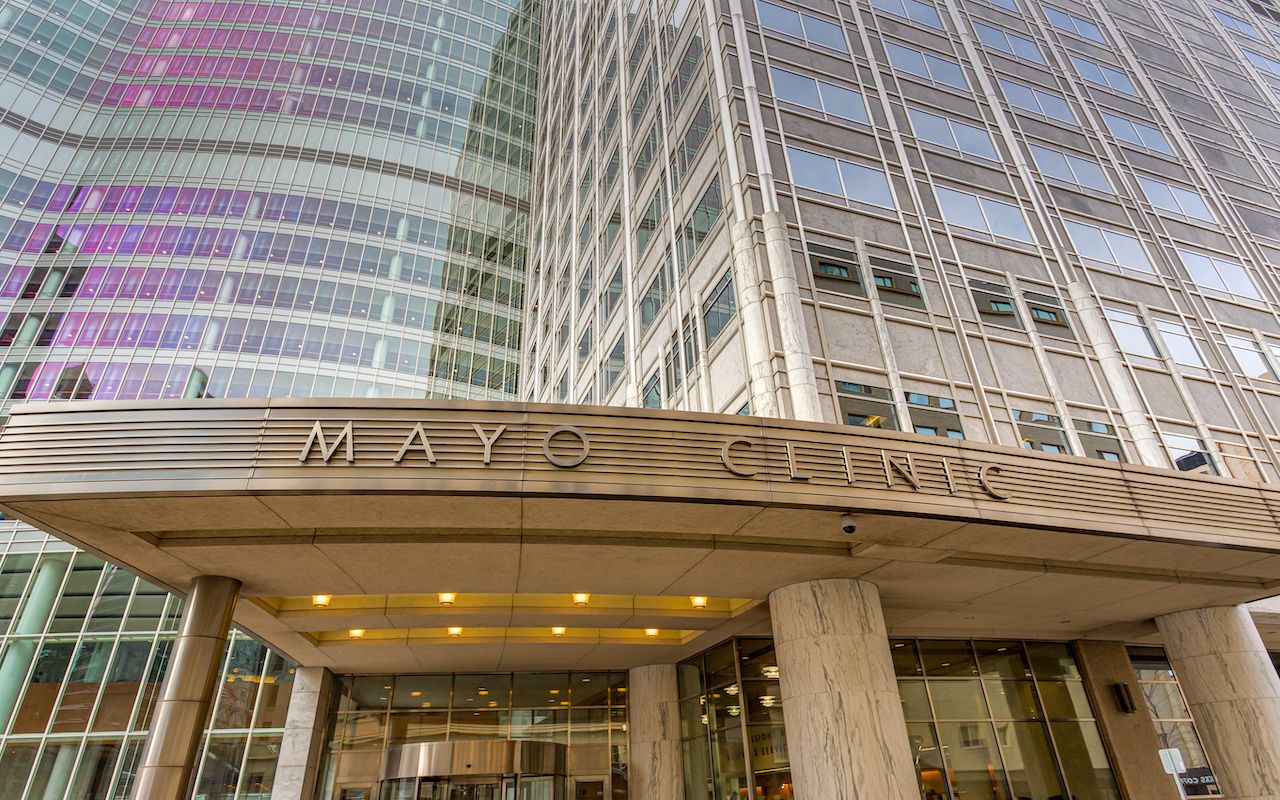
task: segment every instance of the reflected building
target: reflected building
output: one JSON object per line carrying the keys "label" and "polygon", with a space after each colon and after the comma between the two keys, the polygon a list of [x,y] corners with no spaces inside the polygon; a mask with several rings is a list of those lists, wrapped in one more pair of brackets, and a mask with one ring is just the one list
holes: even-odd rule
{"label": "reflected building", "polygon": [[[535,0],[347,0],[321,3],[33,0],[0,8],[0,417],[15,403],[36,401],[288,397],[513,398],[517,388],[540,14]],[[182,610],[181,598],[16,521],[0,520],[3,649],[0,672],[0,794],[7,798],[127,798]],[[199,798],[270,797],[295,663],[239,632],[229,644],[193,790]]]}

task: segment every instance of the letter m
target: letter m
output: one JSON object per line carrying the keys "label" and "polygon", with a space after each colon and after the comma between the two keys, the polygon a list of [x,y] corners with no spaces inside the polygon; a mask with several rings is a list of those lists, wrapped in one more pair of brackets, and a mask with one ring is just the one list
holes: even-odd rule
{"label": "letter m", "polygon": [[305,463],[308,459],[316,443],[319,445],[323,461],[328,463],[345,440],[345,460],[350,463],[354,461],[353,431],[353,424],[350,420],[330,445],[327,441],[320,422],[316,421],[306,442],[299,456],[299,461]]}

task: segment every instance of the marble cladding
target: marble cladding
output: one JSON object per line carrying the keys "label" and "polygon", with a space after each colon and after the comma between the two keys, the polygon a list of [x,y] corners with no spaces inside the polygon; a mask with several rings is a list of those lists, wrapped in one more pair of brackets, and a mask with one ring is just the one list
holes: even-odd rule
{"label": "marble cladding", "polygon": [[675,664],[660,664],[631,668],[628,681],[629,787],[631,800],[683,800],[683,766],[679,722],[677,675]]}
{"label": "marble cladding", "polygon": [[918,800],[919,793],[877,588],[869,582],[847,579],[831,579],[794,584],[773,591],[769,596],[792,776],[797,796],[838,800]]}
{"label": "marble cladding", "polygon": [[1196,723],[1196,727],[1224,794],[1233,800],[1259,800],[1276,797],[1280,781],[1280,678],[1268,655],[1257,629],[1244,606],[1206,608],[1172,613],[1156,619],[1168,655]]}

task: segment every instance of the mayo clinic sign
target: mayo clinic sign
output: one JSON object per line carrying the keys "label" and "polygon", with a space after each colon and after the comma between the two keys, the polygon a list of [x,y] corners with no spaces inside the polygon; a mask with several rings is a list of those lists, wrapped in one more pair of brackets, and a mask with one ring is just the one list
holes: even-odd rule
{"label": "mayo clinic sign", "polygon": [[[925,456],[879,448],[787,440],[781,443],[785,453],[785,471],[781,477],[788,481],[852,485],[865,483],[855,475],[855,460],[871,456],[879,465],[876,478],[883,488],[902,488],[913,491],[939,491],[955,495],[958,490],[955,466],[947,456]],[[340,452],[346,463],[355,464],[360,440],[353,419],[336,429],[333,422],[328,433],[321,421],[315,421],[298,453],[299,464],[331,463]],[[540,435],[541,452],[547,463],[558,469],[574,469],[588,463],[593,451],[590,434],[578,425],[556,425]],[[766,475],[758,456],[768,444],[778,445],[761,437],[729,436],[719,441],[719,466],[724,472],[739,478],[764,480]],[[386,463],[412,469],[429,469],[443,463],[432,444],[434,431],[429,422],[405,422],[401,442],[394,454],[384,454]],[[477,455],[469,458],[486,467],[493,465],[495,445],[513,432],[508,424],[470,423]],[[983,464],[977,468],[973,478],[979,490],[993,500],[1009,500],[1013,494],[1001,480],[1004,469],[996,464]],[[842,466],[836,477],[811,473],[802,466],[801,454],[834,456]],[[944,477],[940,489],[928,489],[921,477],[926,465]],[[526,439],[538,437],[534,431],[525,431]]]}

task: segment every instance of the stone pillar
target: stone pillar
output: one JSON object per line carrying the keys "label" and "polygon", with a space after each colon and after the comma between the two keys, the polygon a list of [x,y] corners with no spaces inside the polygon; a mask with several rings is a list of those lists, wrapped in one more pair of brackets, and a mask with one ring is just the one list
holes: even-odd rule
{"label": "stone pillar", "polygon": [[226,641],[241,584],[238,580],[216,576],[200,576],[192,583],[178,636],[174,644],[143,752],[132,796],[133,800],[184,800],[188,797],[198,749],[208,717],[213,694],[225,653]]}
{"label": "stone pillar", "polygon": [[1243,606],[1210,608],[1172,613],[1156,619],[1167,653],[1190,708],[1198,732],[1225,796],[1234,800],[1261,800],[1276,797],[1280,787],[1280,678],[1247,611]]}
{"label": "stone pillar", "polygon": [[315,796],[321,756],[334,683],[333,674],[323,667],[300,667],[296,669],[270,800],[311,800]]}
{"label": "stone pillar", "polygon": [[827,800],[918,800],[919,792],[877,587],[868,582],[851,579],[827,579],[791,585],[773,591],[769,597],[791,770],[797,797]]}
{"label": "stone pillar", "polygon": [[[15,636],[33,636],[43,632],[52,612],[71,561],[71,553],[44,555],[39,563],[24,605],[13,630]],[[36,640],[29,638],[12,638],[0,661],[0,733],[6,731],[35,655]]]}
{"label": "stone pillar", "polygon": [[629,770],[629,788],[631,800],[683,800],[683,766],[680,733],[676,666],[670,663],[632,668],[629,672],[628,694]]}
{"label": "stone pillar", "polygon": [[[1085,687],[1121,793],[1126,800],[1179,800],[1180,796],[1175,778],[1164,772],[1159,756],[1161,744],[1124,644],[1120,642],[1081,640],[1074,643],[1077,660],[1082,672]],[[1136,707],[1134,712],[1126,713],[1118,706],[1113,687],[1117,684],[1126,685]]]}

